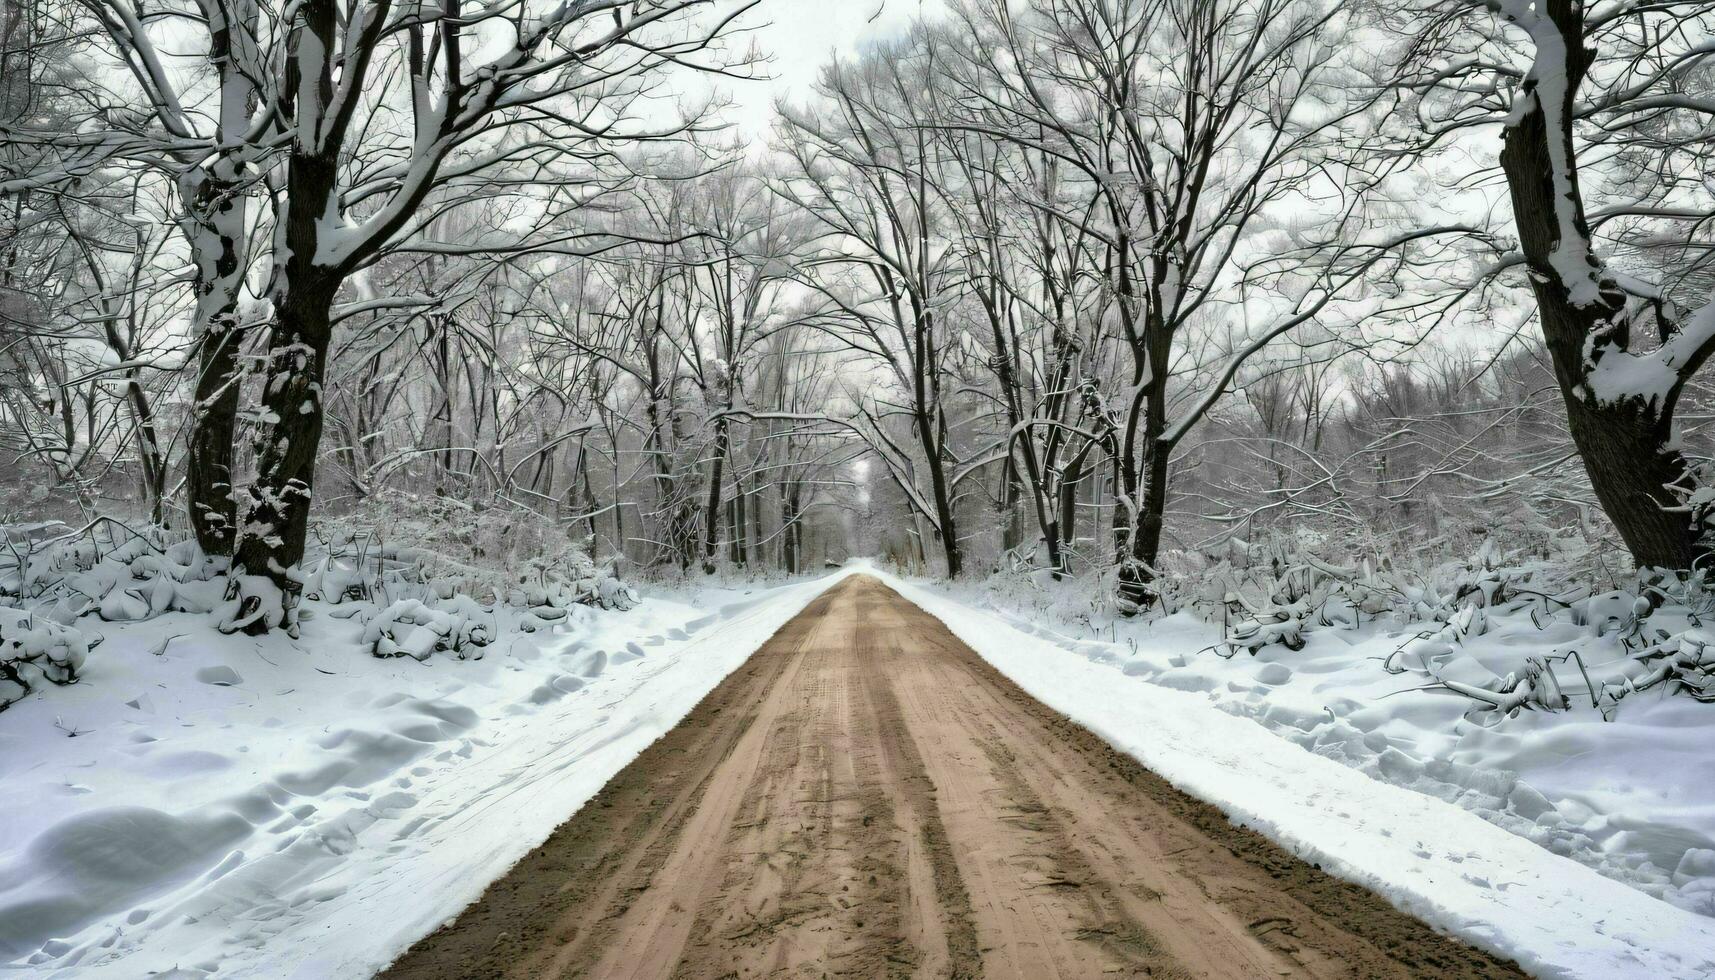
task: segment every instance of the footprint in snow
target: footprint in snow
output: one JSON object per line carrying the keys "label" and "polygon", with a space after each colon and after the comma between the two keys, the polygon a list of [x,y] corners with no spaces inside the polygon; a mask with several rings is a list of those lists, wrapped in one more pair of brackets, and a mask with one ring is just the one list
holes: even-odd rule
{"label": "footprint in snow", "polygon": [[559,675],[534,688],[526,698],[529,703],[540,706],[554,702],[568,694],[576,692],[584,686],[584,681],[569,675]]}
{"label": "footprint in snow", "polygon": [[417,796],[408,792],[393,791],[377,798],[370,803],[368,810],[374,815],[384,817],[410,808],[418,802]]}
{"label": "footprint in snow", "polygon": [[608,656],[605,651],[597,649],[591,652],[573,666],[573,671],[586,679],[592,679],[600,675],[606,668],[608,664]]}
{"label": "footprint in snow", "polygon": [[197,681],[214,686],[236,686],[243,683],[243,679],[233,668],[223,665],[218,665],[198,669],[194,676]]}

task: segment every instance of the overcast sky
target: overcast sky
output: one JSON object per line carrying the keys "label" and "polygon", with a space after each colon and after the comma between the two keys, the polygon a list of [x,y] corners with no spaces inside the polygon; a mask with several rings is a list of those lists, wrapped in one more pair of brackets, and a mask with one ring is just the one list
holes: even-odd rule
{"label": "overcast sky", "polygon": [[834,55],[852,56],[866,43],[900,34],[919,13],[938,13],[942,8],[941,0],[765,0],[745,18],[751,36],[769,60],[758,69],[769,79],[751,83],[723,80],[720,86],[735,102],[733,121],[752,139],[766,138],[770,131],[774,100],[781,95],[796,99],[806,96],[821,66]]}

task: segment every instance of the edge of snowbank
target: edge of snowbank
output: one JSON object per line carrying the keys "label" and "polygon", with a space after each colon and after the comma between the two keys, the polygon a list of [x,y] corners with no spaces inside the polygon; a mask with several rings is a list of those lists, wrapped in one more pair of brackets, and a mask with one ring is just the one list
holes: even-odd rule
{"label": "edge of snowbank", "polygon": [[[776,632],[834,584],[861,569],[846,568],[822,577],[768,590],[710,612],[727,620],[698,633],[672,652],[683,666],[649,679],[618,702],[602,727],[610,731],[600,744],[576,757],[576,767],[554,767],[550,775],[533,783],[531,804],[514,810],[504,842],[474,862],[459,862],[462,852],[432,869],[432,887],[426,887],[421,874],[392,876],[354,905],[366,911],[341,922],[322,937],[322,949],[302,960],[289,976],[301,980],[326,977],[372,975],[388,965],[421,937],[455,918],[523,857],[542,844],[644,750],[682,721],[708,694],[772,638]],[[707,655],[694,669],[686,669],[683,656]],[[386,915],[408,909],[409,915]]]}
{"label": "edge of snowbank", "polygon": [[1111,668],[1075,657],[988,614],[872,567],[863,567],[931,615],[1032,696],[1091,730],[1183,791],[1220,808],[1234,822],[1251,827],[1326,871],[1375,891],[1397,907],[1476,946],[1517,961],[1526,970],[1541,977],[1705,978],[1715,974],[1715,921],[1655,899],[1437,799],[1376,780],[1281,738],[1254,721],[1218,710],[1194,694],[1146,683],[1116,684]]}
{"label": "edge of snowbank", "polygon": [[[0,848],[0,904],[15,913],[0,976],[325,978],[369,976],[465,907],[593,796],[819,595],[856,569],[788,583],[658,589],[631,613],[577,611],[559,629],[499,636],[486,658],[421,665],[410,658],[375,659],[362,649],[360,624],[330,612],[312,619],[302,639],[234,640],[181,612],[108,630],[116,654],[63,697],[30,701],[9,711],[0,738],[26,796],[0,808],[0,817],[29,817]],[[76,721],[103,718],[74,742],[49,721],[62,709]]]}

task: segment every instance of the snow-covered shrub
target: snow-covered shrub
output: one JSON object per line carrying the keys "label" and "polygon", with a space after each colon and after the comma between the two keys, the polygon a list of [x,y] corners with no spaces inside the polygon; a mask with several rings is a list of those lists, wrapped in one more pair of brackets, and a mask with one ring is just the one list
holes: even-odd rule
{"label": "snow-covered shrub", "polygon": [[1608,711],[1627,695],[1660,687],[1668,694],[1684,694],[1703,702],[1715,702],[1715,634],[1704,628],[1693,628],[1660,640],[1631,654],[1622,676],[1603,685],[1598,706]]}
{"label": "snow-covered shrub", "polygon": [[[1412,569],[1393,556],[1340,567],[1313,553],[1316,541],[1296,535],[1257,544],[1233,540],[1198,563],[1180,562],[1174,586],[1202,616],[1222,626],[1223,641],[1211,648],[1225,657],[1277,645],[1298,651],[1314,630],[1353,627],[1365,619],[1385,618],[1406,627],[1406,636],[1380,664],[1390,674],[1420,676],[1424,688],[1452,692],[1471,701],[1470,719],[1487,724],[1528,711],[1565,711],[1581,706],[1612,718],[1621,700],[1649,689],[1715,702],[1715,591],[1703,573],[1640,572],[1629,582],[1616,582],[1605,568],[1505,551],[1491,536],[1465,558]],[[1518,661],[1498,666],[1491,651],[1479,664],[1468,652],[1469,645],[1497,629],[1516,632],[1521,628],[1562,636],[1563,642],[1521,643]],[[1569,626],[1580,639],[1564,643]]]}
{"label": "snow-covered shrub", "polygon": [[87,635],[78,629],[20,609],[0,606],[0,711],[26,696],[38,680],[60,685],[76,683],[91,648],[99,644],[100,637]]}
{"label": "snow-covered shrub", "polygon": [[1254,654],[1266,646],[1278,644],[1295,651],[1305,647],[1305,634],[1314,628],[1349,623],[1353,620],[1341,593],[1342,583],[1353,573],[1316,560],[1301,548],[1303,540],[1278,541],[1256,544],[1233,538],[1224,545],[1223,553],[1200,560],[1179,558],[1172,581],[1162,592],[1177,592],[1182,603],[1223,624],[1223,642],[1214,649],[1228,657],[1242,650]]}
{"label": "snow-covered shrub", "polygon": [[1494,712],[1502,716],[1510,716],[1526,709],[1560,711],[1570,708],[1570,700],[1562,690],[1557,676],[1543,657],[1529,656],[1520,671],[1509,674],[1493,687],[1487,687],[1445,678],[1438,681],[1439,686],[1472,700],[1476,704],[1467,716],[1475,716],[1485,712]]}
{"label": "snow-covered shrub", "polygon": [[1314,611],[1308,597],[1280,603],[1272,596],[1253,606],[1241,593],[1233,592],[1227,596],[1228,611],[1234,615],[1225,629],[1224,645],[1226,655],[1231,656],[1242,650],[1254,655],[1265,646],[1279,644],[1293,651],[1302,650],[1306,643],[1304,635]]}
{"label": "snow-covered shrub", "polygon": [[[474,658],[498,634],[496,604],[507,604],[520,629],[531,632],[561,623],[578,604],[625,610],[638,602],[637,595],[552,521],[521,511],[387,492],[356,512],[318,526],[318,539],[302,568],[291,572],[304,599],[335,605],[349,604],[365,624],[363,641],[376,656],[411,656],[421,661],[438,652]],[[61,684],[74,681],[91,644],[74,624],[87,617],[118,623],[140,622],[168,612],[211,614],[224,630],[243,625],[224,560],[204,558],[194,541],[154,527],[135,528],[104,518],[78,530],[57,522],[0,526],[0,611],[29,624],[0,621],[0,708],[25,695],[37,679]],[[269,579],[254,579],[252,588],[276,588]]]}
{"label": "snow-covered shrub", "polygon": [[577,604],[625,610],[638,602],[636,593],[618,579],[608,566],[592,561],[584,544],[555,522],[521,508],[494,506],[389,490],[366,499],[355,511],[317,525],[323,555],[306,575],[305,590],[327,601],[373,597],[389,581],[405,580],[425,584],[450,585],[453,591],[487,601],[563,610]]}
{"label": "snow-covered shrub", "polygon": [[[1595,592],[1566,569],[1546,570],[1528,563],[1522,566],[1492,567],[1480,575],[1491,586],[1463,590],[1457,612],[1420,630],[1386,659],[1384,666],[1392,673],[1418,672],[1430,680],[1429,686],[1458,694],[1473,702],[1468,718],[1488,723],[1530,710],[1557,711],[1594,708],[1611,721],[1625,697],[1653,690],[1715,702],[1715,632],[1706,626],[1715,610],[1715,591],[1702,571],[1685,576],[1651,569],[1639,573],[1624,587]],[[1486,631],[1491,621],[1510,623],[1516,630],[1522,619],[1544,635],[1561,634],[1562,641],[1523,645],[1531,650],[1513,670],[1486,683],[1474,683],[1453,673],[1459,648]],[[1564,641],[1568,626],[1576,640]]]}
{"label": "snow-covered shrub", "polygon": [[52,533],[42,533],[46,525],[0,528],[0,595],[23,604],[57,603],[55,618],[64,623],[90,612],[112,622],[145,620],[166,611],[208,612],[222,600],[224,562],[203,556],[193,540],[178,538],[158,528],[133,529],[117,521],[101,520],[77,530],[54,524]]}
{"label": "snow-covered shrub", "polygon": [[427,660],[435,652],[453,653],[460,659],[476,659],[493,638],[495,631],[494,616],[468,596],[455,594],[427,602],[421,599],[401,599],[388,606],[367,623],[362,639],[376,657],[410,656],[419,661]]}

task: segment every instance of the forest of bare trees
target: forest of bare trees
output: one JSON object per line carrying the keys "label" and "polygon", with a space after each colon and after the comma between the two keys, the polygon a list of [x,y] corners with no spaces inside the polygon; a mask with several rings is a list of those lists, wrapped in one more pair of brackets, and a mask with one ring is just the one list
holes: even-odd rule
{"label": "forest of bare trees", "polygon": [[1175,558],[1275,535],[1310,536],[1329,561],[1461,549],[1491,533],[1540,551],[1559,535],[1616,536],[1638,565],[1688,569],[1701,562],[1714,489],[1703,364],[1715,349],[1712,4],[1491,0],[960,0],[823,71],[812,95],[781,100],[771,132],[751,139],[727,123],[720,93],[767,72],[748,25],[810,14],[789,3],[676,0],[422,3],[403,0],[9,0],[0,36],[0,513],[44,508],[172,528],[230,564],[228,630],[286,627],[319,520],[437,498],[551,523],[622,575],[738,569],[795,573],[864,552],[956,578],[1003,569],[1098,577],[1119,611],[1148,610]]}

